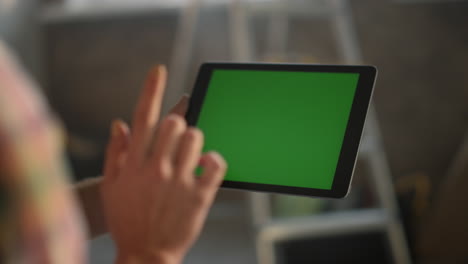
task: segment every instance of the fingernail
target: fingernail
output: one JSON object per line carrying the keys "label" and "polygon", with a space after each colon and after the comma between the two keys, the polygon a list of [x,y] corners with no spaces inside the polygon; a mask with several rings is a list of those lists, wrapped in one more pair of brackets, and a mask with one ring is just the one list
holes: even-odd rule
{"label": "fingernail", "polygon": [[167,71],[165,65],[161,64],[157,64],[155,68],[156,68],[156,76],[160,74],[158,73],[165,72]]}
{"label": "fingernail", "polygon": [[157,74],[158,75],[160,71],[164,66],[160,64],[154,64],[149,70],[148,74],[152,77],[156,76],[157,78]]}
{"label": "fingernail", "polygon": [[155,81],[157,78],[157,73],[156,66],[153,67],[148,70],[145,80],[145,87],[152,87],[154,85]]}
{"label": "fingernail", "polygon": [[150,84],[153,86],[156,85],[156,84],[160,78],[161,77],[162,77],[166,74],[166,68],[164,65],[160,64],[155,64],[151,69],[149,75]]}

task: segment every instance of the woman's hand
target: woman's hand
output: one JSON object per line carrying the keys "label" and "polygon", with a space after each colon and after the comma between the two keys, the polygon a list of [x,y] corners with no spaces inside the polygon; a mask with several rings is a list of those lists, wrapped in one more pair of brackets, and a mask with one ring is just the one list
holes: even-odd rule
{"label": "woman's hand", "polygon": [[[226,170],[226,163],[220,155],[214,152],[202,154],[203,135],[200,130],[187,126],[182,116],[173,113],[163,120],[156,131],[167,74],[164,67],[160,66],[151,71],[136,109],[131,130],[122,121],[115,121],[112,126],[112,136],[108,147],[102,186],[102,195],[108,227],[117,247],[117,263],[180,263],[186,253],[198,236]],[[203,166],[203,173],[198,179],[193,172],[197,166]],[[180,103],[173,112],[184,112]]]}

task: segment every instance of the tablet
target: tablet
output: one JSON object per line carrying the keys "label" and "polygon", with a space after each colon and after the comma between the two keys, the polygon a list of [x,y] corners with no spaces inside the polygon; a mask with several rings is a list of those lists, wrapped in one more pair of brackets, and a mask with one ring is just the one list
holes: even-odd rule
{"label": "tablet", "polygon": [[338,198],[345,197],[348,192],[356,160],[359,145],[376,75],[376,68],[372,66],[349,66],[327,65],[236,63],[206,63],[201,66],[190,101],[186,118],[189,125],[198,127],[204,132],[205,140],[204,151],[215,150],[225,157],[228,164],[228,169],[222,186],[248,190],[321,197]]}

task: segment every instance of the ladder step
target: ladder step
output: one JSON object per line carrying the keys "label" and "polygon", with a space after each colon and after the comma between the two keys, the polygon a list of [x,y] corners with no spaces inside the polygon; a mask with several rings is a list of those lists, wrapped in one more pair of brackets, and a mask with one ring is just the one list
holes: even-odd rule
{"label": "ladder step", "polygon": [[358,210],[334,212],[289,219],[283,219],[273,220],[259,228],[259,239],[265,241],[277,241],[304,237],[331,236],[339,234],[353,233],[357,232],[379,230],[386,230],[391,220],[390,215],[383,209],[377,208],[375,209],[362,209]]}

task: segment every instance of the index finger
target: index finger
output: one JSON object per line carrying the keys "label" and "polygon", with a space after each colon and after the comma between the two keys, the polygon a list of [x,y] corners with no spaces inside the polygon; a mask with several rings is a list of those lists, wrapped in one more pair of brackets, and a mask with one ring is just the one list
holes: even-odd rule
{"label": "index finger", "polygon": [[148,142],[158,121],[161,109],[161,105],[166,84],[167,76],[166,68],[162,65],[158,65],[150,71],[141,94],[135,110],[132,125],[132,142],[130,152],[132,157],[138,159],[145,154],[147,150]]}

